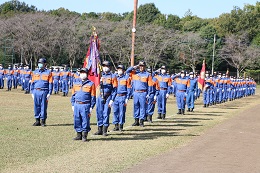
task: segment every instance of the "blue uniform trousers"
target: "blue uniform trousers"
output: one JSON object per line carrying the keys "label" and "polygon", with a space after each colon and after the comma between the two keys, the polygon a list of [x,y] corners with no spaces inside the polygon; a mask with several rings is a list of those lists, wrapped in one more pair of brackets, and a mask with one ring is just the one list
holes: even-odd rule
{"label": "blue uniform trousers", "polygon": [[14,88],[17,88],[18,84],[18,77],[16,76],[14,76],[13,80],[13,84]]}
{"label": "blue uniform trousers", "polygon": [[203,94],[203,100],[204,104],[209,104],[210,100],[210,90],[208,89],[206,89]]}
{"label": "blue uniform trousers", "polygon": [[218,94],[217,89],[216,87],[214,90],[214,97],[213,95],[214,99],[213,98],[214,102],[217,102],[218,100],[218,96],[219,92]]}
{"label": "blue uniform trousers", "polygon": [[116,96],[116,97],[113,103],[113,109],[114,113],[113,120],[113,124],[124,124],[125,122],[126,104],[125,106],[125,104],[126,96]]}
{"label": "blue uniform trousers", "polygon": [[108,96],[106,100],[104,102],[101,96],[100,95],[97,99],[96,111],[97,117],[97,125],[100,126],[109,126],[109,117],[111,110],[112,109],[108,106],[110,99],[111,101],[111,96],[112,95]]}
{"label": "blue uniform trousers", "polygon": [[219,88],[219,93],[218,91],[219,95],[219,97],[218,100],[220,104],[223,100],[223,93],[222,88]]}
{"label": "blue uniform trousers", "polygon": [[47,98],[46,98],[49,91],[47,90],[35,90],[33,91],[34,99],[34,108],[35,118],[46,119],[47,119],[47,107],[48,103]]}
{"label": "blue uniform trousers", "polygon": [[25,79],[24,86],[24,90],[29,91],[30,91],[30,84],[29,79]]}
{"label": "blue uniform trousers", "polygon": [[69,87],[68,80],[62,80],[62,92],[66,94],[68,94]]}
{"label": "blue uniform trousers", "polygon": [[158,110],[158,114],[166,114],[166,103],[167,99],[166,98],[167,90],[160,90],[159,93],[157,100]]}
{"label": "blue uniform trousers", "polygon": [[0,76],[0,87],[3,88],[4,86],[4,79],[3,81],[4,77],[2,76]]}
{"label": "blue uniform trousers", "polygon": [[214,96],[213,93],[213,89],[209,89],[209,103],[212,104],[213,102],[214,97],[213,99]]}
{"label": "blue uniform trousers", "polygon": [[59,80],[55,80],[55,78],[53,82],[54,92],[56,92],[56,94],[59,90]]}
{"label": "blue uniform trousers", "polygon": [[134,118],[136,119],[138,118],[144,120],[146,113],[146,98],[147,92],[134,92],[133,95],[133,101],[134,105],[133,103],[134,109]]}
{"label": "blue uniform trousers", "polygon": [[176,96],[177,101],[177,105],[178,109],[185,109],[186,99],[185,93],[186,95],[186,93],[181,91],[177,91]]}
{"label": "blue uniform trousers", "polygon": [[90,125],[90,119],[89,115],[90,107],[92,105],[88,104],[79,104],[75,103],[74,106],[74,128],[76,132],[89,132],[91,130]]}
{"label": "blue uniform trousers", "polygon": [[194,109],[194,102],[195,100],[194,91],[189,91],[188,93],[186,103],[187,101],[187,107],[191,109]]}
{"label": "blue uniform trousers", "polygon": [[153,92],[151,95],[150,93],[148,100],[146,102],[146,115],[152,116],[154,113],[155,106],[154,95],[155,95]]}
{"label": "blue uniform trousers", "polygon": [[12,78],[11,77],[7,77],[7,88],[10,89],[12,88]]}

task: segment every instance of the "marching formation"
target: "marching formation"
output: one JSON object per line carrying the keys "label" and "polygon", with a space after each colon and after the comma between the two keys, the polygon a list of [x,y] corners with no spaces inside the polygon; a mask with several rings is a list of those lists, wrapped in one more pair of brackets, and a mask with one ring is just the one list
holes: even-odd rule
{"label": "marching formation", "polygon": [[195,108],[195,101],[199,98],[201,93],[203,94],[203,102],[205,108],[216,104],[219,104],[255,94],[256,86],[256,82],[251,78],[240,78],[230,77],[225,74],[215,73],[212,75],[206,72],[204,81],[203,88],[199,88],[198,82],[200,77],[191,71],[188,75],[185,71],[172,75],[168,74],[165,65],[152,73],[151,69],[146,69],[146,62],[140,61],[138,65],[126,69],[124,65],[117,65],[117,72],[113,74],[111,70],[111,65],[109,61],[102,62],[102,70],[100,78],[100,87],[96,88],[95,83],[89,80],[89,68],[79,68],[76,73],[69,71],[66,66],[62,68],[46,69],[46,58],[41,58],[38,62],[38,67],[35,71],[31,71],[28,65],[12,68],[9,64],[8,69],[4,69],[0,63],[0,88],[4,89],[4,80],[6,80],[7,87],[7,91],[11,91],[12,85],[15,90],[19,84],[27,95],[31,93],[34,103],[34,116],[36,120],[33,126],[46,126],[48,101],[51,95],[61,92],[63,96],[67,96],[71,87],[71,103],[74,114],[74,128],[78,135],[73,139],[87,141],[87,136],[90,129],[90,116],[96,106],[96,112],[98,131],[93,134],[107,136],[111,111],[112,108],[114,131],[123,131],[125,120],[125,115],[127,106],[129,99],[133,98],[133,114],[134,122],[131,126],[137,126],[144,127],[144,122],[153,123],[153,117],[156,104],[158,113],[157,119],[166,119],[166,104],[170,94],[175,96],[178,110],[177,114],[185,114],[186,106],[188,112],[193,112]]}

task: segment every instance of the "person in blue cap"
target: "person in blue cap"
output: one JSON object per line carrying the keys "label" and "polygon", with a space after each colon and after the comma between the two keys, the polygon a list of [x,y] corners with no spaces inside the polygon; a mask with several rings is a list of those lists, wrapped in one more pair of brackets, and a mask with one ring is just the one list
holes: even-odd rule
{"label": "person in blue cap", "polygon": [[31,86],[31,92],[34,103],[34,116],[36,120],[36,122],[32,125],[35,126],[46,126],[47,112],[48,101],[52,92],[53,86],[53,82],[52,73],[46,67],[46,59],[41,57],[38,61],[38,69],[35,70],[32,75]]}

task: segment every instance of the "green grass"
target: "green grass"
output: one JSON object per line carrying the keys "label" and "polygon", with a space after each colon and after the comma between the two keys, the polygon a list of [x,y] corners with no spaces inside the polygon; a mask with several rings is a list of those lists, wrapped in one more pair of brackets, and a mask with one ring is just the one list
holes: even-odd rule
{"label": "green grass", "polygon": [[[149,157],[186,145],[198,136],[206,132],[207,129],[211,128],[217,124],[236,115],[241,111],[249,108],[260,103],[260,94],[250,97],[207,108],[203,108],[200,99],[196,103],[195,112],[181,116],[176,114],[177,110],[175,100],[172,96],[168,101],[167,106],[167,119],[164,121],[156,121],[152,124],[146,123],[144,128],[138,127],[130,127],[133,122],[132,111],[132,99],[128,104],[125,128],[125,132],[109,132],[109,137],[98,137],[91,135],[97,130],[95,112],[95,110],[91,118],[91,131],[88,138],[90,142],[73,141],[72,138],[76,136],[73,127],[73,119],[70,101],[70,97],[64,97],[57,95],[52,95],[49,102],[47,127],[33,127],[34,120],[33,111],[33,102],[30,95],[26,95],[20,89],[9,92],[0,89],[0,144],[1,148],[0,153],[1,158],[0,167],[0,172],[86,172],[119,172]],[[109,130],[113,130],[113,125],[110,125]],[[112,123],[112,114],[110,118]]]}

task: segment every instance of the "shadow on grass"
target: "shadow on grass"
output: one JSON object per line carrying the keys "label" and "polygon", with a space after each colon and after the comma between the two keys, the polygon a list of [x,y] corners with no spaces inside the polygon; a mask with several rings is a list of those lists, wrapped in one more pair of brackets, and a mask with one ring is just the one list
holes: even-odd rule
{"label": "shadow on grass", "polygon": [[156,139],[160,137],[166,137],[183,136],[197,136],[199,135],[189,134],[180,134],[177,132],[172,132],[168,133],[164,132],[154,132],[150,133],[145,133],[135,134],[133,133],[128,135],[132,135],[132,137],[123,137],[125,134],[125,136],[128,134],[120,133],[114,135],[110,134],[106,137],[101,136],[99,137],[92,137],[88,140],[93,141],[101,141],[99,140],[106,141],[115,141],[132,140],[151,140]]}
{"label": "shadow on grass", "polygon": [[[169,123],[197,123],[201,121],[195,121],[181,120],[183,118],[169,118],[163,121],[157,121],[153,123],[162,123],[160,124]],[[179,120],[176,120],[177,119]]]}
{"label": "shadow on grass", "polygon": [[[53,127],[58,126],[74,126],[74,124],[72,123],[68,123],[70,124],[49,124],[51,125],[47,124],[47,126],[55,126]],[[95,123],[90,123],[91,126],[95,126],[97,124]]]}
{"label": "shadow on grass", "polygon": [[224,116],[219,114],[206,113],[202,113],[200,114],[194,114],[192,115],[205,116]]}
{"label": "shadow on grass", "polygon": [[176,129],[162,128],[146,128],[147,127],[151,127],[153,126],[148,126],[148,125],[144,128],[136,129],[128,129],[123,131],[126,132],[139,131],[143,132],[141,131],[169,131],[167,132],[173,131],[177,131],[186,130],[184,129]]}

